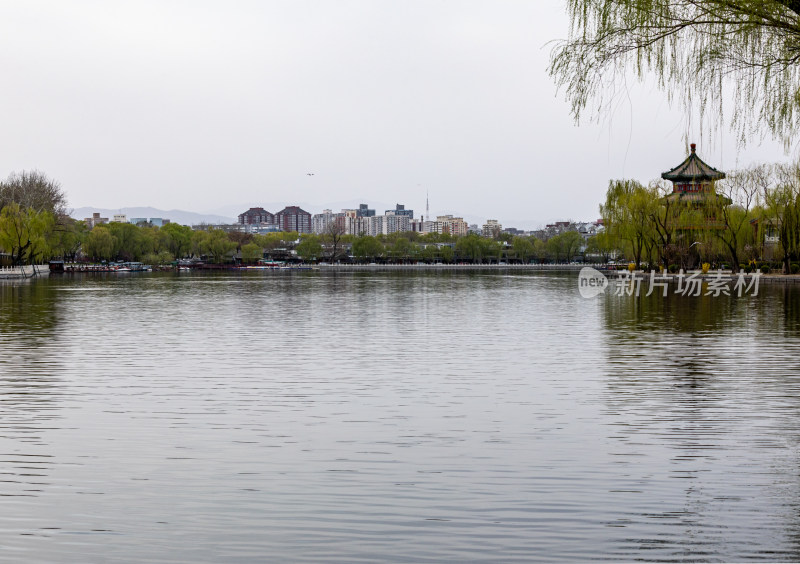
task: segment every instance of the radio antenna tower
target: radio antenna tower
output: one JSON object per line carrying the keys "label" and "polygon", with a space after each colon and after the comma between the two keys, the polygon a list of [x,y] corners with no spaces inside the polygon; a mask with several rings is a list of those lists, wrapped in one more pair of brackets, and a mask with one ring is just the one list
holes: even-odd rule
{"label": "radio antenna tower", "polygon": [[429,204],[428,189],[426,189],[426,216],[428,219],[428,221],[430,221]]}

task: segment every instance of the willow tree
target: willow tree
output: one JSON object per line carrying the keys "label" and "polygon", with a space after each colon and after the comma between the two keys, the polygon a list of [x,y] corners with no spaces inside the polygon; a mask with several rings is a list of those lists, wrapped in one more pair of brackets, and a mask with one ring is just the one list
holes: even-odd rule
{"label": "willow tree", "polygon": [[641,265],[643,259],[650,260],[656,243],[655,228],[651,218],[660,204],[655,189],[651,189],[634,180],[616,180],[609,183],[605,203],[599,207],[611,242],[617,242],[618,246],[627,248],[637,268]]}
{"label": "willow tree", "polygon": [[587,253],[600,257],[602,263],[605,263],[611,259],[616,257],[618,253],[618,249],[607,229],[603,229],[588,239],[587,244]]}
{"label": "willow tree", "polygon": [[258,244],[254,243],[246,243],[241,248],[241,255],[243,263],[249,264],[256,263],[258,260],[263,258],[263,249]]}
{"label": "willow tree", "polygon": [[16,202],[10,202],[0,212],[0,248],[10,254],[14,265],[33,264],[35,260],[43,258],[48,249],[47,234],[51,231],[54,220],[53,215],[47,211],[37,211],[31,207],[23,208]]}
{"label": "willow tree", "polygon": [[524,237],[514,236],[512,240],[512,247],[516,258],[523,264],[528,263],[530,259],[534,254],[534,246],[530,238]]}
{"label": "willow tree", "polygon": [[651,236],[660,261],[666,269],[675,260],[677,255],[675,246],[678,229],[681,223],[680,219],[683,206],[673,199],[668,197],[673,190],[664,180],[653,182],[650,188],[660,205],[654,205],[649,207],[650,223],[652,225]]}
{"label": "willow tree", "polygon": [[565,232],[554,236],[548,239],[546,243],[546,247],[549,257],[556,262],[571,262],[575,256],[579,253],[584,241],[582,235],[576,231],[565,231]]}
{"label": "willow tree", "polygon": [[314,234],[305,234],[301,236],[301,241],[295,248],[296,253],[302,260],[306,262],[319,259],[323,254],[323,248],[320,239],[320,237]]}
{"label": "willow tree", "polygon": [[372,236],[364,235],[364,236],[357,237],[353,243],[352,252],[355,257],[361,261],[374,261],[379,257],[383,255],[385,249],[382,243]]}
{"label": "willow tree", "polygon": [[68,216],[63,216],[61,220],[62,224],[60,229],[53,229],[48,238],[48,244],[53,255],[62,257],[66,260],[75,261],[80,250],[89,232],[85,222],[73,219]]}
{"label": "willow tree", "polygon": [[83,245],[83,250],[84,254],[91,258],[98,260],[111,260],[115,255],[115,248],[117,241],[109,229],[104,225],[97,225],[89,232]]}
{"label": "willow tree", "polygon": [[765,198],[770,219],[778,234],[782,261],[785,274],[791,273],[791,262],[800,258],[800,164],[794,163],[789,165],[779,165],[775,166],[776,180],[776,185],[765,191]]}
{"label": "willow tree", "polygon": [[191,251],[192,228],[175,223],[168,223],[159,229],[158,233],[166,249],[171,253],[174,258],[178,259],[182,258]]}
{"label": "willow tree", "polygon": [[739,270],[739,258],[743,253],[747,254],[747,248],[751,249],[750,256],[756,243],[753,227],[756,217],[753,211],[761,202],[762,195],[770,186],[771,175],[770,166],[761,164],[751,166],[728,174],[726,178],[716,184],[717,193],[731,204],[719,206],[717,213],[722,228],[713,230],[712,233],[723,246],[731,261],[731,269],[735,272]]}
{"label": "willow tree", "polygon": [[679,102],[690,115],[696,109],[715,126],[727,122],[739,133],[742,143],[752,131],[768,132],[788,146],[800,129],[800,0],[566,0],[572,27],[569,38],[557,44],[551,55],[550,73],[565,92],[577,121],[588,108],[595,117],[601,115],[625,83],[624,77],[633,72],[640,80],[654,75],[669,100]]}
{"label": "willow tree", "polygon": [[213,256],[215,263],[222,263],[228,261],[232,256],[236,250],[237,244],[230,240],[227,233],[222,229],[212,228],[207,232],[208,236],[204,243],[203,250],[204,254]]}

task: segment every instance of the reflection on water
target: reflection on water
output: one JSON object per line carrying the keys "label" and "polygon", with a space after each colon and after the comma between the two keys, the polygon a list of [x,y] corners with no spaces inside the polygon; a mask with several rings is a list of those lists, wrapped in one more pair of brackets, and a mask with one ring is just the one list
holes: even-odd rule
{"label": "reflection on water", "polygon": [[799,559],[797,457],[800,398],[800,296],[795,288],[763,287],[756,298],[618,297],[579,298],[576,276],[545,274],[255,274],[241,275],[159,275],[53,279],[0,287],[0,498],[0,562],[164,561],[568,561],[596,559],[669,561],[792,560]]}
{"label": "reflection on water", "polygon": [[[43,436],[51,429],[59,424],[59,401],[61,392],[56,359],[48,356],[47,352],[56,338],[57,326],[56,308],[51,293],[46,286],[25,281],[20,283],[0,283],[0,497],[5,515],[13,515],[17,507],[24,507],[25,500],[38,496],[51,484],[49,474],[54,463],[52,455],[47,453]],[[8,533],[3,527],[0,534],[0,547],[5,546]],[[0,551],[0,558],[7,556]]]}
{"label": "reflection on water", "polygon": [[60,392],[57,356],[52,356],[57,335],[57,313],[52,294],[45,285],[25,281],[18,283],[0,282],[0,434],[22,442],[36,443],[41,440],[42,430],[51,425],[51,419],[58,417],[58,401]]}
{"label": "reflection on water", "polygon": [[[800,361],[798,354],[797,290],[772,286],[754,298],[654,296],[604,302],[608,359],[606,404],[618,446],[620,476],[631,479],[631,490],[625,495],[632,507],[644,496],[648,501],[646,511],[634,511],[630,519],[639,524],[641,538],[624,537],[673,558],[740,560],[797,560],[798,490],[792,474],[796,472],[800,417]],[[640,470],[644,465],[651,469],[646,478]],[[658,528],[641,527],[650,522],[661,524]]]}

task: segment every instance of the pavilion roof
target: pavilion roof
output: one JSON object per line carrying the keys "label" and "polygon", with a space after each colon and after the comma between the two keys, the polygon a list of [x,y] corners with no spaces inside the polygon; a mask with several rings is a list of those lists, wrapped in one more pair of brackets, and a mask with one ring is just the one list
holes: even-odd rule
{"label": "pavilion roof", "polygon": [[725,173],[710,166],[699,158],[696,153],[696,145],[692,142],[690,155],[680,164],[674,168],[666,172],[662,173],[661,177],[673,182],[715,180],[725,178]]}

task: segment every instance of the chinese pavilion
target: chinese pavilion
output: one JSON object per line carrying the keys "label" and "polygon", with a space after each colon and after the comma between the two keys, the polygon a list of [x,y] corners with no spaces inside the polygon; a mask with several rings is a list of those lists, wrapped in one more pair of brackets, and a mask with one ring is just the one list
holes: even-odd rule
{"label": "chinese pavilion", "polygon": [[716,195],[713,188],[713,182],[725,178],[725,173],[710,166],[699,158],[696,153],[696,144],[691,143],[691,153],[682,163],[670,170],[661,174],[661,177],[673,183],[673,192],[665,197],[666,199],[684,202],[703,203],[710,199],[716,200]]}
{"label": "chinese pavilion", "polygon": [[[663,179],[671,181],[673,185],[673,191],[662,198],[661,202],[666,209],[665,227],[672,231],[670,247],[665,249],[666,260],[673,264],[679,263],[686,268],[699,263],[701,247],[710,242],[709,237],[725,228],[724,222],[718,219],[723,208],[733,203],[729,198],[718,193],[715,187],[715,182],[725,178],[727,174],[710,166],[698,157],[696,150],[696,144],[692,143],[690,154],[682,163],[661,175]],[[712,247],[707,247],[706,253],[710,252]]]}

